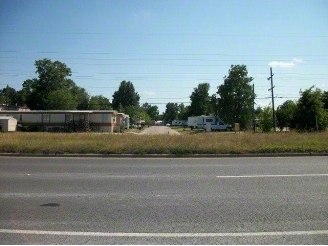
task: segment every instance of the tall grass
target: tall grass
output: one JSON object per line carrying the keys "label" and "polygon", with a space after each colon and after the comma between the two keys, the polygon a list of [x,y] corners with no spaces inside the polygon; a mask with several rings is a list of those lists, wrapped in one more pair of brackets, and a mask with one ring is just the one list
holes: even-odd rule
{"label": "tall grass", "polygon": [[0,153],[38,153],[49,154],[58,153],[67,154],[71,153],[88,154],[175,154],[179,155],[194,154],[219,154],[264,153],[304,153],[308,152],[323,153],[328,153],[328,132],[318,133],[297,133],[293,132],[285,133],[207,133],[172,135],[147,135],[125,134],[74,133],[37,133],[16,132],[12,133],[0,133]]}

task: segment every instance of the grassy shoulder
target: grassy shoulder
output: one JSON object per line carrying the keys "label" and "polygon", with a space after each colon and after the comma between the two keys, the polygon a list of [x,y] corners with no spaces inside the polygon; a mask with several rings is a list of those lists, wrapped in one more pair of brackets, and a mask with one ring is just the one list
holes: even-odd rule
{"label": "grassy shoulder", "polygon": [[174,154],[178,155],[199,154],[242,154],[265,153],[328,153],[328,132],[314,133],[298,133],[294,132],[282,133],[235,133],[213,132],[209,133],[201,132],[191,132],[186,129],[181,135],[139,135],[134,133],[114,134],[88,133],[32,133],[24,132],[0,133],[0,153],[16,153],[49,154],[59,153],[66,154],[136,154],[140,155],[147,154]]}

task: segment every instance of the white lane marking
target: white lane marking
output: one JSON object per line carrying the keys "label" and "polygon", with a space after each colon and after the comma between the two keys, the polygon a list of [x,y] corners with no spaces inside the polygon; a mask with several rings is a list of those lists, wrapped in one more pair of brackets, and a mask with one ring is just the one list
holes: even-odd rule
{"label": "white lane marking", "polygon": [[294,231],[260,232],[252,232],[218,233],[117,233],[95,232],[88,232],[66,231],[51,231],[29,230],[18,230],[4,229],[0,229],[0,233],[23,234],[46,235],[72,236],[84,236],[107,237],[171,237],[175,238],[180,237],[194,237],[192,238],[199,237],[247,237],[270,236],[289,236],[318,235],[323,235],[328,234],[328,230],[303,231]]}
{"label": "white lane marking", "polygon": [[297,174],[293,175],[249,175],[231,176],[215,176],[218,178],[262,178],[279,177],[313,177],[328,176],[328,174]]}

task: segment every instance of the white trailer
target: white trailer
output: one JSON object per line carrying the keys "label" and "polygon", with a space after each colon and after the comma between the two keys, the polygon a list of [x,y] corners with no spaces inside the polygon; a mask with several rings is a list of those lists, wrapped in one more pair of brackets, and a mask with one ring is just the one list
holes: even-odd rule
{"label": "white trailer", "polygon": [[173,120],[172,122],[172,126],[187,126],[187,121],[185,120]]}
{"label": "white trailer", "polygon": [[211,116],[207,116],[203,115],[201,116],[196,116],[188,117],[188,127],[190,127],[192,129],[203,129],[209,131],[209,130],[214,131],[227,131],[232,129],[232,126],[224,123],[219,117]]}

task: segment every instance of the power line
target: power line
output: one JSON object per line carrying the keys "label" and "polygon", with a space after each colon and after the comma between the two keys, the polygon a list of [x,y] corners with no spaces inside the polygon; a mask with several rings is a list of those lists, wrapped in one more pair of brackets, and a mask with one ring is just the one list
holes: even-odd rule
{"label": "power line", "polygon": [[[156,59],[154,58],[110,58],[106,57],[106,58],[83,57],[52,57],[52,59],[78,60],[88,59],[89,60],[101,60],[99,61],[108,60],[147,60],[147,59],[151,60],[163,59],[157,57],[162,56],[262,56],[264,55],[231,55],[225,54],[227,55],[217,54],[195,54],[189,53],[182,54],[184,53],[170,54],[141,54],[143,53],[138,54],[134,54],[128,53],[130,54],[119,53],[115,54],[107,53],[100,53],[96,55],[124,55],[124,56],[128,55],[132,57],[135,55],[142,56],[156,56]],[[24,57],[10,56],[3,56],[2,59],[16,59],[18,58],[24,60],[29,60],[31,59],[25,56]],[[306,61],[327,61],[328,59],[326,58],[322,58],[310,59],[308,57]],[[250,59],[244,60],[243,58],[243,61],[268,61],[272,60],[267,58],[265,59]],[[207,61],[234,61],[236,60],[228,59],[219,59],[215,60],[212,59]],[[193,57],[192,60],[208,60],[206,59],[197,58]],[[14,53],[27,53],[27,52],[21,51],[14,52],[12,51]],[[303,56],[305,55],[287,55],[293,57],[298,56]],[[60,53],[62,52],[43,52],[45,53]],[[177,58],[166,58],[166,59],[170,60],[174,60]],[[79,52],[75,52],[75,54],[86,54]],[[29,53],[44,53],[42,52],[28,52]],[[318,55],[306,55],[309,56],[315,56],[317,57]],[[325,55],[319,55],[320,56],[326,57],[325,56]],[[71,52],[64,52],[66,54]],[[268,54],[264,56],[266,56],[270,55]],[[6,51],[2,51],[0,52],[4,52]],[[182,58],[185,59],[187,58]]]}
{"label": "power line", "polygon": [[52,32],[36,31],[29,32],[21,31],[1,31],[0,34],[11,34],[34,35],[47,35],[51,34],[58,35],[116,35],[114,36],[121,35],[139,35],[162,36],[208,36],[231,37],[285,37],[293,37],[298,38],[302,37],[313,38],[327,38],[328,35],[308,35],[291,33],[283,34],[271,34],[273,33],[265,34],[261,33],[261,34],[257,33],[251,34],[235,34],[203,33],[180,33],[182,32],[176,33],[146,32],[56,32],[50,31]]}
{"label": "power line", "polygon": [[313,56],[314,57],[326,57],[326,55],[322,54],[269,54],[271,53],[264,54],[266,53],[258,54],[239,54],[217,53],[134,53],[128,52],[130,53],[108,52],[82,52],[80,51],[78,52],[70,50],[57,51],[51,50],[45,50],[41,51],[33,50],[0,50],[0,52],[7,53],[34,53],[38,54],[43,53],[49,53],[53,54],[58,53],[58,54],[62,53],[66,54],[69,53],[87,55],[135,55],[158,56],[231,56],[235,57],[242,56],[248,56],[252,57],[257,56],[263,57],[272,56],[278,57],[285,56],[295,57],[296,56],[309,57]]}
{"label": "power line", "polygon": [[[92,78],[96,76],[97,75],[147,75],[218,75],[225,76],[226,74],[222,73],[210,72],[212,73],[206,72],[174,72],[176,73],[168,72],[144,72],[140,73],[130,72],[99,72],[88,75],[79,75],[78,76],[79,72],[73,72],[71,76],[71,77],[86,78]],[[302,76],[302,77],[297,79],[305,80],[312,79],[327,79],[327,77],[301,78],[305,76],[328,76],[328,73],[314,74],[287,73],[283,74],[287,76],[279,76],[276,78],[281,80],[284,79],[292,79],[295,77],[287,77],[289,75],[293,75]],[[21,71],[17,70],[7,71],[2,72],[0,69],[0,75],[8,75],[19,76],[28,75],[33,76],[31,75],[36,73],[34,73],[22,70]],[[254,76],[259,75],[263,75],[266,73],[258,73]],[[255,79],[262,79],[260,78],[256,78],[255,76]],[[214,78],[208,78],[208,80],[212,79]]]}

